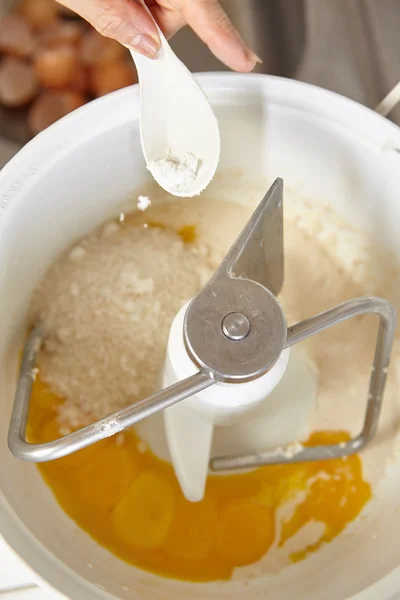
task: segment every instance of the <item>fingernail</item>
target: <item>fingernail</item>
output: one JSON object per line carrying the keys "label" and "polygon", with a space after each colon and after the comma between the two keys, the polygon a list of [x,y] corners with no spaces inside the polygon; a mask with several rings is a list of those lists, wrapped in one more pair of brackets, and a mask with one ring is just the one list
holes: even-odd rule
{"label": "fingernail", "polygon": [[134,36],[131,41],[131,46],[133,50],[138,52],[142,54],[151,59],[157,59],[160,46],[160,42],[150,36],[146,34],[141,33]]}
{"label": "fingernail", "polygon": [[253,61],[259,64],[263,64],[263,60],[256,54],[252,51],[250,49],[247,53],[248,58]]}

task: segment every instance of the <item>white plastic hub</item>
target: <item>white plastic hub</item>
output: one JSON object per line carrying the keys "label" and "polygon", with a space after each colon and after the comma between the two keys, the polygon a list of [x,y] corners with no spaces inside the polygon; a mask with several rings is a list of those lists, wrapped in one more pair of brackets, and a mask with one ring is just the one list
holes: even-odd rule
{"label": "white plastic hub", "polygon": [[[300,411],[307,419],[315,404],[315,394],[305,394],[306,406],[299,399],[298,395],[293,388],[290,395],[285,390],[285,397],[275,396],[270,403],[267,399],[281,381],[288,365],[289,350],[285,350],[273,368],[263,376],[250,382],[239,384],[216,383],[211,387],[164,411],[165,432],[169,453],[177,477],[186,498],[191,501],[200,501],[204,496],[208,468],[213,442],[215,447],[222,455],[227,449],[224,443],[224,434],[226,430],[228,445],[234,453],[240,454],[244,449],[240,441],[253,440],[253,444],[261,450],[281,445],[298,439],[302,432],[296,424],[303,425],[304,417],[294,420],[287,414],[291,409],[291,404],[295,403],[294,415]],[[183,338],[183,322],[188,303],[180,310],[171,327],[162,384],[166,387],[195,373],[198,369],[189,357],[186,351]],[[271,426],[259,419],[261,414],[265,414],[266,420],[271,420]],[[272,435],[272,445],[268,444],[268,434]],[[298,386],[297,376],[295,385]]]}

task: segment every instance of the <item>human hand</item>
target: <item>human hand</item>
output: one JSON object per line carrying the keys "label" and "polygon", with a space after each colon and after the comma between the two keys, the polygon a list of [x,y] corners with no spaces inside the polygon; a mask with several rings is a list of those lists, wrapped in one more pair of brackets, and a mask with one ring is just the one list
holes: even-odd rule
{"label": "human hand", "polygon": [[[188,24],[219,60],[236,71],[250,72],[260,60],[246,45],[217,0],[145,0],[160,28],[168,39],[184,26]],[[62,4],[77,13],[90,23],[102,35],[115,39],[125,46],[155,60],[160,46],[160,40],[155,25],[139,0],[57,0]]]}

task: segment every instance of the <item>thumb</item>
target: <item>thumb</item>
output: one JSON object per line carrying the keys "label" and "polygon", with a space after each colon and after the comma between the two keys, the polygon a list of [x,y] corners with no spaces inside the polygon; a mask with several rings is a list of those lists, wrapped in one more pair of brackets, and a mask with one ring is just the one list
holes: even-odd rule
{"label": "thumb", "polygon": [[137,3],[130,0],[59,0],[60,3],[78,14],[86,20],[101,34],[107,37],[115,39],[123,45],[140,53],[150,58],[156,58],[160,47],[160,39],[155,25],[152,19],[145,9]]}

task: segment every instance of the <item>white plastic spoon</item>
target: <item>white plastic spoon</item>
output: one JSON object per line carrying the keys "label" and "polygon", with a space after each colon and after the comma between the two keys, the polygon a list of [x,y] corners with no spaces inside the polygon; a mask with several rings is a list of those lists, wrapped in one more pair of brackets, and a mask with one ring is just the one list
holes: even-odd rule
{"label": "white plastic spoon", "polygon": [[[144,157],[149,170],[159,185],[174,196],[191,197],[199,194],[209,185],[217,169],[220,153],[220,137],[217,119],[203,90],[183,63],[178,59],[161,32],[157,26],[161,41],[159,56],[155,61],[131,50],[137,69],[140,84],[141,106],[140,127],[141,141]],[[151,14],[147,7],[142,3],[145,9]]]}

